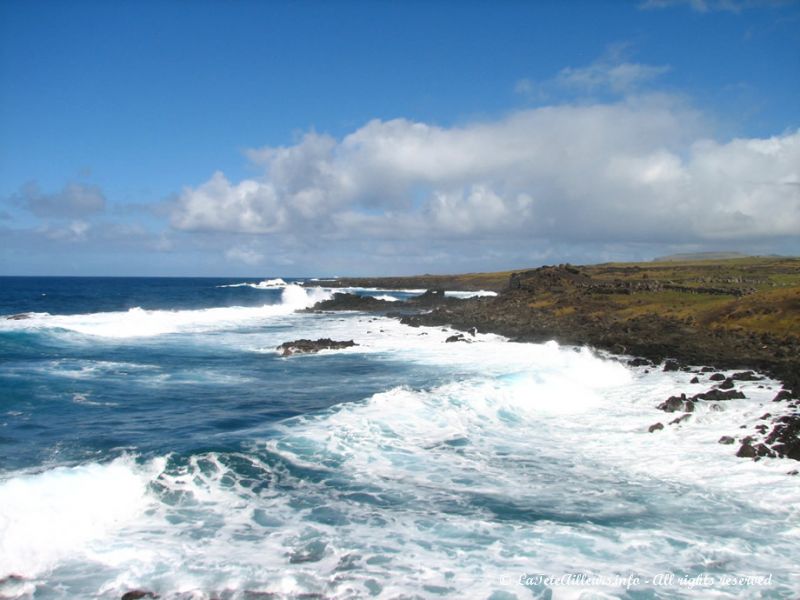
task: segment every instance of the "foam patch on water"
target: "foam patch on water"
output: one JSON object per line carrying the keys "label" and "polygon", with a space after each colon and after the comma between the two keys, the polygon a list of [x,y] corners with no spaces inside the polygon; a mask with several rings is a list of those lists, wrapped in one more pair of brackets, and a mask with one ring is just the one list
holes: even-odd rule
{"label": "foam patch on water", "polygon": [[266,319],[289,315],[297,310],[309,307],[317,302],[329,298],[330,294],[318,288],[306,288],[296,285],[287,285],[283,289],[280,303],[253,307],[234,306],[192,310],[146,310],[137,307],[123,312],[109,312],[74,315],[54,315],[38,313],[25,320],[0,320],[0,330],[51,329],[61,329],[98,337],[119,338],[150,337],[164,334],[232,329],[243,325],[257,323]]}

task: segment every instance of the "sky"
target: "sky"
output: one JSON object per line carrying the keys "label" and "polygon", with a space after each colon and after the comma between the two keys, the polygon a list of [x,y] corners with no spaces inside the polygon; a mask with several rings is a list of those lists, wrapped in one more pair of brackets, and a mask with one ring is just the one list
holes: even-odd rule
{"label": "sky", "polygon": [[733,251],[755,254],[800,255],[800,0],[382,1],[74,1],[0,0],[0,275],[247,276],[383,275],[501,270],[567,262],[587,264],[618,260],[645,260],[678,252]]}

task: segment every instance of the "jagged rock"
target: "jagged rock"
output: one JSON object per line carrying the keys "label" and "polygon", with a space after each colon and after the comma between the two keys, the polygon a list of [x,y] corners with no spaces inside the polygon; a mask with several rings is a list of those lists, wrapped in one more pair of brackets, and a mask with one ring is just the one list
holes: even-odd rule
{"label": "jagged rock", "polygon": [[717,389],[713,389],[706,392],[697,394],[691,398],[692,400],[721,401],[747,398],[741,391],[735,390],[727,390],[725,391]]}
{"label": "jagged rock", "polygon": [[709,378],[710,381],[722,381],[726,379],[726,376],[722,373],[713,373]]}
{"label": "jagged rock", "polygon": [[664,425],[663,424],[659,422],[652,425],[648,428],[648,432],[652,433],[659,430],[663,430],[664,429]]}
{"label": "jagged rock", "polygon": [[728,389],[732,389],[735,387],[732,379],[728,378],[726,378],[718,387],[718,389],[726,390]]}
{"label": "jagged rock", "polygon": [[735,441],[734,437],[728,436],[722,436],[718,441],[719,444],[729,445],[733,444]]}
{"label": "jagged rock", "polygon": [[676,360],[672,359],[668,359],[664,362],[663,371],[677,371],[681,369],[681,364]]}
{"label": "jagged rock", "polygon": [[275,349],[283,356],[290,356],[295,354],[312,353],[316,353],[322,350],[333,349],[342,349],[358,345],[353,340],[343,341],[335,341],[329,338],[322,338],[317,340],[303,339],[283,343]]}
{"label": "jagged rock", "polygon": [[741,372],[737,372],[730,376],[730,379],[737,381],[758,381],[763,379],[762,377],[758,376],[752,371],[745,371]]}
{"label": "jagged rock", "polygon": [[778,402],[787,400],[791,399],[792,395],[791,391],[785,390],[781,390],[781,391],[777,393],[775,397],[773,398],[773,402]]}
{"label": "jagged rock", "polygon": [[698,377],[694,376],[690,381],[690,384],[696,384],[700,382]]}

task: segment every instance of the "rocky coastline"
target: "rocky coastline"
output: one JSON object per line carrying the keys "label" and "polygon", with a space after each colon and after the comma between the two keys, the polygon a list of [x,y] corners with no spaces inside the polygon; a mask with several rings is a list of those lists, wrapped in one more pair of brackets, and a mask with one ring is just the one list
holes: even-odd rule
{"label": "rocky coastline", "polygon": [[[470,342],[469,333],[498,333],[515,341],[540,342],[555,340],[564,345],[586,346],[630,357],[632,366],[690,371],[698,378],[708,378],[709,389],[703,393],[669,398],[654,409],[682,414],[666,425],[676,425],[689,420],[698,402],[713,406],[744,396],[737,386],[740,381],[754,381],[756,371],[783,383],[773,401],[784,406],[761,418],[754,433],[720,441],[725,444],[739,440],[738,456],[749,458],[784,457],[800,460],[800,335],[800,285],[773,285],[770,279],[785,281],[787,275],[800,283],[800,260],[772,263],[766,273],[763,265],[668,265],[665,279],[639,265],[580,267],[561,265],[509,273],[497,296],[463,299],[445,298],[443,290],[430,290],[417,299],[404,303],[355,298],[349,294],[337,294],[330,300],[316,305],[313,310],[365,310],[392,316],[411,326],[448,326],[466,333],[447,341]],[[370,280],[373,287],[392,287],[375,278]],[[657,423],[649,431],[662,430],[665,424]],[[423,283],[407,277],[407,286]],[[726,378],[722,370],[737,372]],[[676,276],[684,268],[685,277]]]}

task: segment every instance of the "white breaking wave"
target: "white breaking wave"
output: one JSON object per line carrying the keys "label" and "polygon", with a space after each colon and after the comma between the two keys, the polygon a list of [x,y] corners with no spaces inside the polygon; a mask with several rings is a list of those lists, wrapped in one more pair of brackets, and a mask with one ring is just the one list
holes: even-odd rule
{"label": "white breaking wave", "polygon": [[464,299],[475,297],[493,297],[498,295],[497,292],[485,290],[479,290],[475,291],[445,291],[445,295],[449,297]]}
{"label": "white breaking wave", "polygon": [[233,284],[229,284],[217,286],[219,288],[248,287],[256,289],[269,289],[284,288],[289,285],[287,282],[280,278],[268,279],[257,283],[245,282]]}
{"label": "white breaking wave", "polygon": [[132,458],[122,458],[106,464],[95,463],[71,468],[61,467],[36,474],[24,474],[0,482],[0,577],[13,573],[23,574],[26,578],[36,577],[61,562],[89,551],[94,542],[105,539],[140,515],[154,500],[148,493],[148,484],[165,466],[165,459],[159,459],[144,467],[137,467]]}
{"label": "white breaking wave", "polygon": [[[371,597],[509,598],[548,597],[519,584],[520,575],[693,573],[704,570],[743,575],[773,572],[784,581],[793,576],[800,537],[800,486],[785,473],[797,463],[779,459],[756,462],[737,458],[733,447],[717,444],[720,435],[736,435],[742,423],[753,423],[767,410],[776,413],[770,380],[740,383],[748,398],[720,403],[699,403],[690,420],[676,426],[667,423],[675,416],[655,410],[655,405],[679,391],[703,391],[711,383],[689,384],[692,373],[636,370],[588,351],[554,344],[518,344],[494,335],[467,336],[471,343],[445,343],[452,329],[407,327],[394,320],[356,315],[306,315],[293,324],[292,337],[355,339],[360,351],[380,353],[400,362],[438,367],[449,382],[426,389],[394,387],[355,402],[270,425],[269,437],[254,424],[251,453],[208,452],[180,461],[159,460],[140,468],[130,460],[16,477],[0,484],[0,569],[33,578],[56,565],[59,573],[93,573],[82,581],[86,596],[118,597],[129,588],[149,589],[169,598],[248,598],[248,591],[287,597],[310,594],[339,599]],[[793,595],[785,582],[782,588],[656,588],[657,597],[725,598]],[[554,588],[552,598],[628,598],[624,588]],[[659,419],[665,430],[649,434],[648,426]],[[40,533],[53,530],[54,541]],[[33,527],[31,540],[21,534]]]}
{"label": "white breaking wave", "polygon": [[0,330],[39,329],[62,329],[89,335],[111,338],[148,337],[165,334],[229,329],[271,318],[288,315],[299,309],[307,308],[320,301],[330,297],[329,293],[319,288],[304,288],[298,285],[291,284],[284,286],[280,303],[251,307],[237,306],[190,310],[147,310],[137,307],[126,311],[68,315],[51,315],[47,313],[34,313],[30,318],[21,320],[0,320]]}

